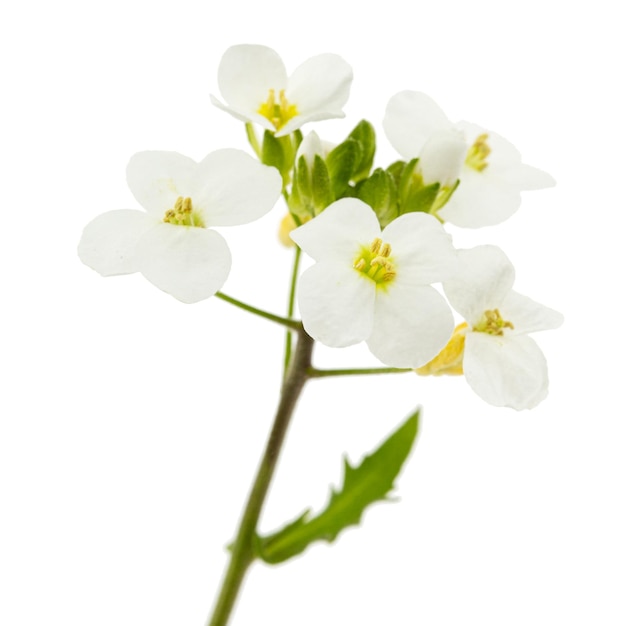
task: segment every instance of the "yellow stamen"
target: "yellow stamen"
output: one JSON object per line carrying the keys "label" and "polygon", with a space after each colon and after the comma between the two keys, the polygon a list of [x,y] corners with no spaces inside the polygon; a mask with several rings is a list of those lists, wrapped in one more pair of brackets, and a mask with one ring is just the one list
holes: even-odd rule
{"label": "yellow stamen", "polygon": [[204,228],[205,225],[201,215],[198,211],[194,211],[191,198],[188,197],[184,198],[179,196],[175,202],[174,208],[166,211],[163,221],[174,225],[184,226],[199,227]]}
{"label": "yellow stamen", "polygon": [[391,257],[391,246],[387,243],[383,243],[380,238],[375,238],[371,245],[362,247],[353,264],[354,269],[360,272],[375,282],[378,287],[386,287],[395,278],[396,274],[393,260]]}
{"label": "yellow stamen", "polygon": [[267,101],[261,104],[257,112],[268,119],[274,126],[276,130],[280,130],[289,120],[298,115],[298,111],[295,104],[290,104],[286,98],[284,89],[279,91],[279,102],[277,103],[274,89],[270,89]]}
{"label": "yellow stamen", "polygon": [[491,152],[491,149],[487,142],[488,136],[487,132],[479,135],[468,151],[465,161],[465,164],[479,172],[481,172],[488,166],[487,159]]}
{"label": "yellow stamen", "polygon": [[486,310],[478,324],[473,326],[473,330],[477,332],[484,332],[491,335],[502,336],[505,328],[514,329],[514,327],[512,323],[503,319],[498,309]]}

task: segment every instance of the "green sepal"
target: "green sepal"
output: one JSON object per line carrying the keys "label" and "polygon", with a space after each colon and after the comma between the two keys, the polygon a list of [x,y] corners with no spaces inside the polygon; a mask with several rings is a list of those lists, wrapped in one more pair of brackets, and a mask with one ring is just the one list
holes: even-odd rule
{"label": "green sepal", "polygon": [[375,212],[378,218],[382,228],[383,228],[398,216],[398,204],[396,184],[393,176],[381,168],[377,168],[370,177],[360,182],[356,187],[356,197],[360,199],[370,206]]}
{"label": "green sepal", "polygon": [[265,130],[263,137],[263,142],[261,148],[261,162],[270,166],[276,167],[281,174],[283,179],[283,190],[285,190],[290,182],[291,178],[291,172],[297,149],[302,137],[301,132],[298,136],[297,132],[283,137],[276,138],[273,132]]}
{"label": "green sepal", "polygon": [[390,501],[388,494],[394,487],[394,482],[411,450],[417,435],[419,420],[419,410],[417,410],[371,454],[365,457],[359,465],[351,466],[344,456],[344,476],[343,487],[339,490],[331,489],[330,500],[325,509],[313,518],[308,510],[276,532],[264,537],[257,537],[255,542],[256,556],[267,563],[274,564],[283,562],[301,553],[313,542],[322,541],[333,542],[341,531],[350,526],[359,525],[363,513],[368,506],[379,501]]}
{"label": "green sepal", "polygon": [[361,149],[360,158],[356,164],[353,172],[351,180],[355,183],[367,178],[369,175],[373,164],[376,147],[376,139],[374,127],[366,120],[361,120],[348,136],[348,139],[355,139],[359,144]]}
{"label": "green sepal", "polygon": [[249,142],[255,153],[260,160],[262,160],[262,150],[254,127],[252,123],[248,122],[245,125],[246,134]]}
{"label": "green sepal", "polygon": [[264,132],[261,150],[261,160],[263,164],[275,167],[282,173],[285,167],[285,156],[282,143],[279,139],[277,139],[271,131],[265,130]]}
{"label": "green sepal", "polygon": [[333,202],[334,198],[331,188],[331,181],[328,169],[324,160],[320,155],[316,154],[314,158],[313,166],[311,174],[311,183],[313,199],[314,213],[317,215],[322,212],[325,208]]}
{"label": "green sepal", "polygon": [[415,212],[423,212],[430,213],[440,190],[440,183],[435,183],[425,186],[420,171],[418,167],[419,159],[415,158],[407,163],[401,173],[396,170],[396,177],[399,173],[398,195],[399,211],[399,215]]}
{"label": "green sepal", "polygon": [[359,141],[349,138],[337,146],[327,155],[326,160],[331,181],[333,196],[335,200],[344,197],[354,173],[355,169],[360,163],[362,150]]}

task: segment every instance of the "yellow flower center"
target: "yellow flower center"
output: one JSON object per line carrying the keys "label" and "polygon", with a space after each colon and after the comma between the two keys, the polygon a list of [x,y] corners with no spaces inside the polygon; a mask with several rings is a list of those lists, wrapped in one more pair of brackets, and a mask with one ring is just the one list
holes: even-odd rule
{"label": "yellow flower center", "polygon": [[487,142],[488,134],[485,133],[478,136],[474,143],[469,149],[465,160],[465,164],[479,172],[481,172],[488,166],[487,159],[491,152],[491,149]]}
{"label": "yellow flower center", "polygon": [[468,327],[467,323],[463,322],[456,327],[453,334],[448,343],[438,355],[432,360],[423,366],[415,370],[417,374],[425,376],[430,375],[438,376],[443,375],[463,375],[463,364],[464,348],[466,331]]}
{"label": "yellow flower center", "polygon": [[261,104],[257,112],[267,118],[274,126],[276,130],[280,130],[289,120],[298,115],[298,111],[296,105],[289,103],[286,98],[284,90],[280,90],[279,95],[278,102],[276,102],[275,89],[270,89],[267,101]]}
{"label": "yellow flower center", "polygon": [[173,208],[166,211],[163,221],[174,225],[198,227],[205,228],[204,222],[199,212],[193,209],[191,198],[178,197]]}
{"label": "yellow flower center", "polygon": [[376,238],[369,247],[363,246],[355,259],[353,267],[373,281],[380,287],[386,287],[395,278],[396,274],[391,253],[391,248],[389,244],[383,243],[380,238]]}
{"label": "yellow flower center", "polygon": [[498,309],[486,310],[478,324],[473,326],[473,330],[477,332],[484,332],[491,335],[502,336],[505,328],[514,329],[514,327],[512,323],[503,319]]}

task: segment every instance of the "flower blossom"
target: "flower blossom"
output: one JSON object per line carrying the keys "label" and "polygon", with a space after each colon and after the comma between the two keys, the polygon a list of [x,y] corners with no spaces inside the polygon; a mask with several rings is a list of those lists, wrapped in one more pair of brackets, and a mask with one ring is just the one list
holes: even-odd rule
{"label": "flower blossom", "polygon": [[458,326],[451,340],[437,358],[417,372],[421,374],[464,374],[468,383],[481,398],[492,405],[510,407],[518,410],[534,407],[546,397],[548,389],[548,375],[545,357],[529,333],[555,328],[561,325],[563,318],[561,314],[513,291],[514,268],[503,252],[497,247],[484,245],[471,249],[458,251],[461,270],[457,276],[443,283],[444,291],[452,307],[464,317],[466,322]]}
{"label": "flower blossom", "polygon": [[435,102],[428,96],[420,92],[404,91],[392,97],[388,103],[383,124],[387,137],[396,150],[405,158],[410,159],[420,156],[422,150],[432,136],[445,131],[455,130],[463,135],[466,142],[465,157],[459,173],[460,184],[448,201],[437,213],[440,218],[457,226],[474,228],[497,224],[507,219],[519,208],[521,201],[521,191],[545,188],[556,184],[548,173],[522,163],[521,156],[512,144],[496,133],[463,121],[453,124]]}
{"label": "flower blossom", "polygon": [[344,117],[342,109],[348,99],[352,78],[352,68],[340,57],[333,54],[323,54],[310,58],[302,64],[288,77],[283,61],[275,51],[265,46],[244,44],[231,47],[224,53],[218,69],[218,85],[226,104],[211,96],[212,103],[242,121],[256,123],[280,137],[293,132],[307,122]]}
{"label": "flower blossom", "polygon": [[127,182],[132,193],[145,210],[115,210],[100,215],[86,226],[78,247],[78,254],[83,262],[104,276],[141,272],[154,285],[185,303],[193,303],[211,297],[224,283],[231,268],[231,255],[224,238],[209,227],[238,225],[250,222],[262,216],[272,208],[281,193],[282,183],[280,175],[275,169],[260,164],[241,150],[225,149],[211,153],[199,163],[176,152],[145,151],[132,156],[127,168]]}
{"label": "flower blossom", "polygon": [[290,237],[317,262],[302,274],[299,285],[298,302],[305,330],[315,339],[330,347],[343,347],[366,341],[371,352],[384,363],[393,367],[416,367],[434,357],[448,341],[454,326],[451,312],[445,300],[429,283],[447,280],[457,269],[457,258],[449,237],[436,219],[424,213],[405,214],[391,222],[382,232],[374,211],[362,201],[354,198],[345,198],[332,203],[321,214],[293,231]]}

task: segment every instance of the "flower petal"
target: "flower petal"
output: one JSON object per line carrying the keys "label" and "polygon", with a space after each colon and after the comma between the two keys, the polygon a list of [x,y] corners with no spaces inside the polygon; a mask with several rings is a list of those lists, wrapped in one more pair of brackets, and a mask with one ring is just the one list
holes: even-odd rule
{"label": "flower petal", "polygon": [[520,190],[494,174],[494,170],[489,170],[489,166],[481,173],[469,167],[465,166],[461,169],[460,184],[444,207],[438,211],[439,217],[445,221],[463,228],[477,228],[499,224],[515,213],[521,204],[521,197]]}
{"label": "flower petal", "polygon": [[470,249],[458,250],[460,269],[456,275],[443,283],[444,292],[453,308],[463,316],[470,325],[478,322],[486,310],[492,310],[501,307],[514,282],[515,276],[514,267],[501,249],[495,246],[485,245]]}
{"label": "flower petal", "polygon": [[509,320],[513,323],[514,327],[510,332],[510,335],[524,334],[534,332],[556,328],[560,326],[563,322],[563,315],[556,311],[514,291],[510,291],[503,301],[500,311],[504,319]]}
{"label": "flower petal", "polygon": [[199,163],[189,183],[189,194],[192,199],[194,207],[201,211],[206,226],[228,226],[244,224],[256,220],[271,210],[280,195],[282,188],[282,178],[275,168],[261,164],[244,152],[236,149],[222,149],[211,153]]}
{"label": "flower petal", "polygon": [[287,86],[287,76],[284,64],[279,55],[271,48],[260,45],[243,44],[230,47],[223,55],[218,70],[218,84],[222,96],[230,107],[220,107],[226,110],[230,108],[241,111],[258,112],[261,104],[267,101],[270,89],[274,89],[276,95]]}
{"label": "flower petal", "polygon": [[380,226],[375,213],[367,204],[360,200],[353,198],[345,198],[337,201],[328,206],[320,215],[291,232],[291,238],[310,256],[317,261],[322,259],[335,262],[349,266],[355,261],[354,257],[363,245],[370,245],[374,239],[380,236]]}
{"label": "flower petal", "polygon": [[348,63],[338,55],[332,54],[321,54],[307,60],[298,67],[289,78],[285,94],[287,101],[297,107],[298,115],[288,122],[275,136],[282,136],[292,132],[308,121],[345,117],[342,108],[348,100],[353,74],[352,70]]}
{"label": "flower petal", "polygon": [[85,228],[78,246],[78,254],[82,262],[104,276],[127,274],[139,271],[135,251],[137,243],[142,236],[155,225],[155,219],[144,211],[126,210],[115,210],[100,215],[88,224]]}
{"label": "flower petal", "polygon": [[197,167],[197,163],[192,159],[176,152],[160,151],[146,151],[135,154],[129,161],[126,172],[128,186],[139,203],[148,211],[163,219],[166,210],[173,209],[176,199],[181,196],[185,197],[189,195],[189,181]]}
{"label": "flower petal", "polygon": [[544,171],[522,163],[515,167],[503,172],[503,179],[509,184],[521,190],[537,190],[551,187],[556,185],[556,182],[552,176]]}
{"label": "flower petal", "polygon": [[507,406],[518,410],[533,408],[546,397],[548,389],[548,375],[545,357],[533,339],[527,336],[500,337],[483,333],[468,333],[466,337],[463,368],[467,381],[475,392],[485,401],[495,406]]}
{"label": "flower petal", "polygon": [[424,285],[452,278],[459,269],[456,251],[453,247],[451,237],[445,231],[437,219],[430,215],[423,213],[410,213],[401,216],[392,221],[383,231],[381,237],[385,242],[390,244],[394,261],[397,267],[397,276],[395,280],[416,285]]}
{"label": "flower petal", "polygon": [[384,363],[392,367],[418,367],[430,361],[444,348],[451,336],[454,329],[454,321],[449,306],[441,295],[430,286],[408,287],[394,283],[389,286],[387,292],[378,291],[376,299],[375,314],[373,331],[367,341],[368,346],[372,353]]}
{"label": "flower petal", "polygon": [[159,223],[142,237],[137,246],[137,256],[142,274],[157,287],[185,303],[194,303],[214,295],[224,284],[231,267],[231,254],[223,237],[213,230]]}
{"label": "flower petal", "polygon": [[298,303],[304,327],[307,333],[316,340],[330,347],[343,347],[359,343],[369,336],[372,328],[374,312],[375,286],[373,282],[352,268],[331,262],[320,262],[305,270],[300,279],[298,294]]}
{"label": "flower petal", "polygon": [[388,139],[397,152],[407,159],[412,159],[419,155],[426,142],[435,131],[452,129],[452,124],[442,110],[430,97],[423,93],[412,91],[402,91],[391,98],[387,106],[383,122],[383,126]]}

